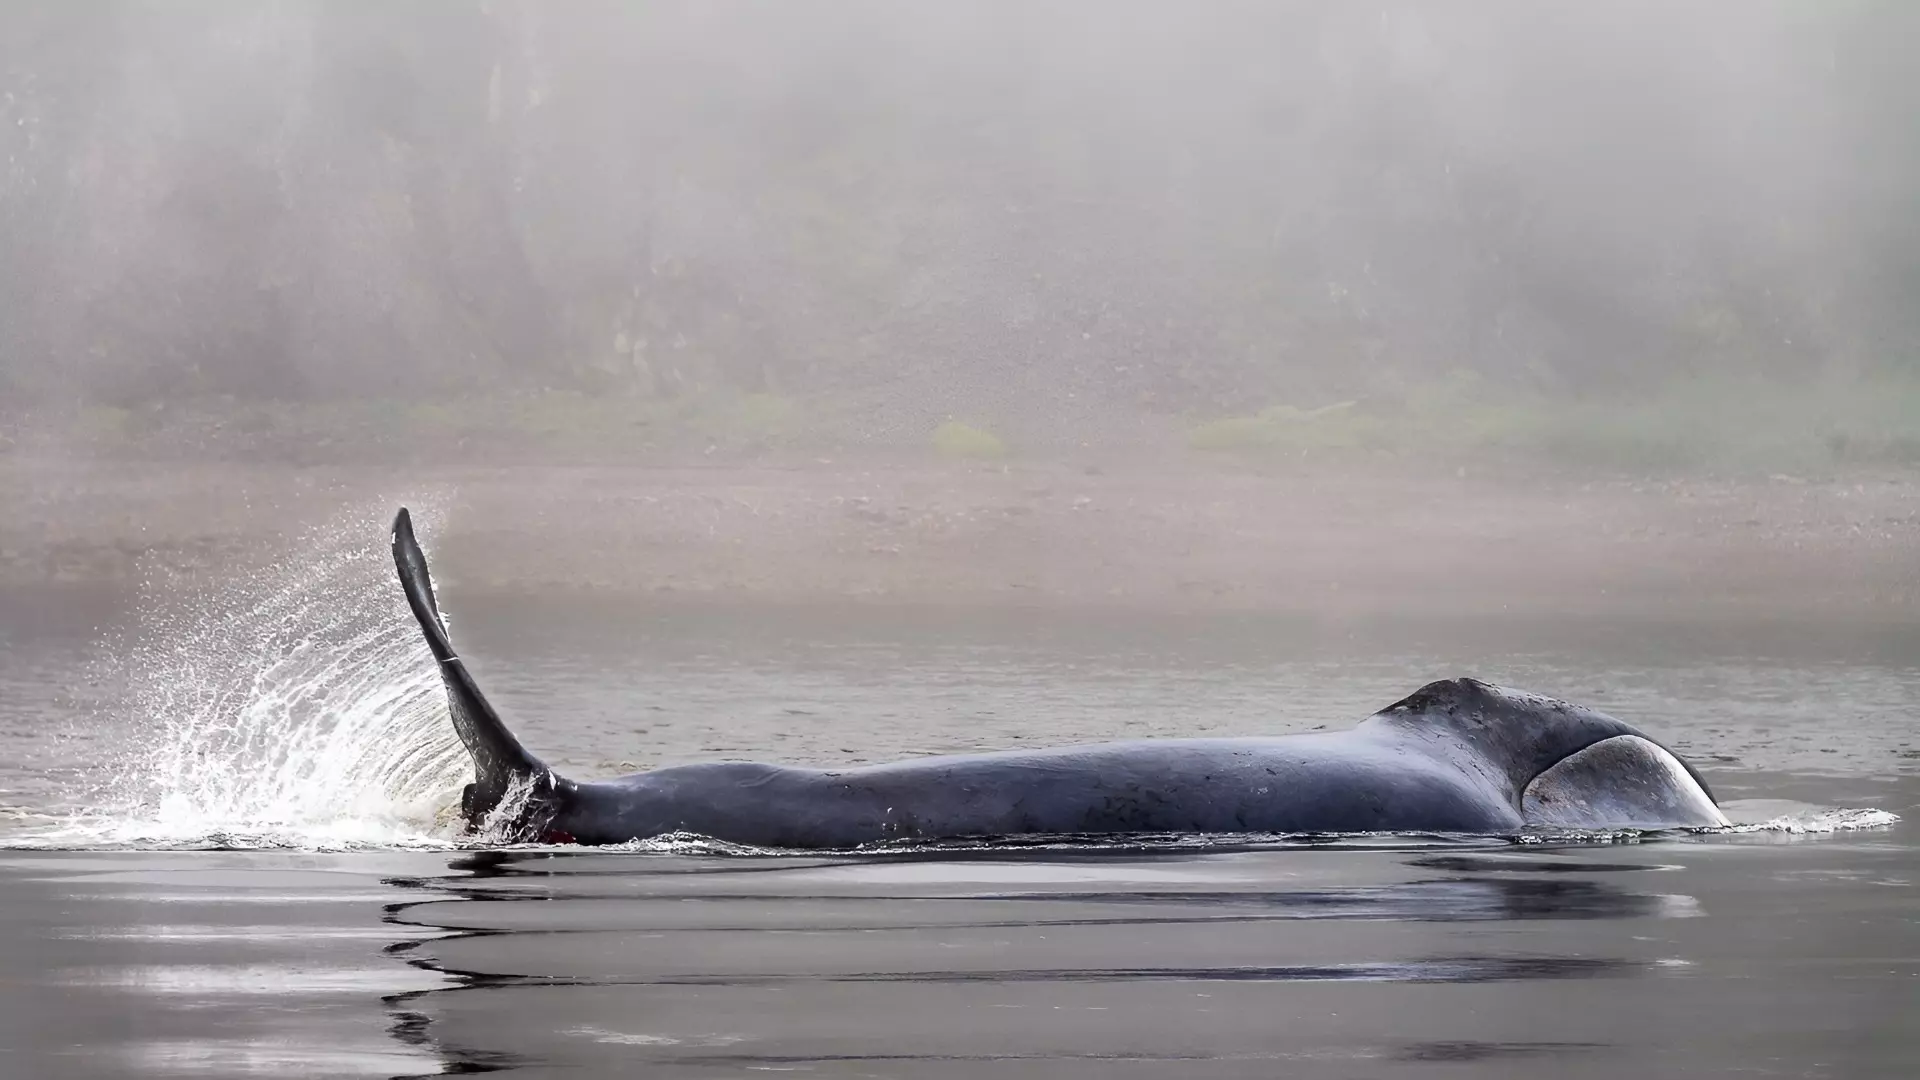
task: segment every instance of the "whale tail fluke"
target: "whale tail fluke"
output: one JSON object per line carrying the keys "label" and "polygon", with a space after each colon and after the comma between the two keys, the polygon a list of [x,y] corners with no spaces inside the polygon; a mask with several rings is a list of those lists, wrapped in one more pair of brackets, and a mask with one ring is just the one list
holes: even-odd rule
{"label": "whale tail fluke", "polygon": [[409,512],[402,507],[392,525],[393,554],[402,589],[438,667],[447,692],[449,711],[455,730],[474,761],[476,777],[463,794],[462,808],[469,827],[477,827],[493,813],[512,791],[536,794],[556,781],[545,765],[523,748],[481,692],[464,663],[454,652],[443,620],[438,611],[426,559],[414,535]]}

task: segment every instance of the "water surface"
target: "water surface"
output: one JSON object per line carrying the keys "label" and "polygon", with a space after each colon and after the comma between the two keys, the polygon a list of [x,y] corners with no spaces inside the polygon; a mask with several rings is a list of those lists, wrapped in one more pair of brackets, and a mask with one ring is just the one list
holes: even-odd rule
{"label": "water surface", "polygon": [[1550,618],[1354,625],[1300,618],[727,610],[443,594],[468,661],[527,741],[564,770],[583,775],[721,756],[826,763],[1124,736],[1273,733],[1345,726],[1431,678],[1465,673],[1585,701],[1648,727],[1700,764],[1743,831],[1567,844],[1424,838],[768,857],[676,842],[631,852],[461,850],[436,816],[462,777],[425,658],[376,564],[347,559],[218,603],[60,591],[0,597],[0,875],[0,1072],[10,1076],[400,1076],[503,1070],[519,1075],[1122,1076],[1658,1075],[1911,1076],[1920,1073],[1920,929],[1915,919],[1920,637],[1907,628],[1564,623]]}

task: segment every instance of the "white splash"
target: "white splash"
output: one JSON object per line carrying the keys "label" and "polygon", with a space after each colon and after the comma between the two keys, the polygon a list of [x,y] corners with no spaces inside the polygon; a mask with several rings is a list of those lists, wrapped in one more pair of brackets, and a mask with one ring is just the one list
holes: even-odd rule
{"label": "white splash", "polygon": [[1820,810],[1806,813],[1780,816],[1761,823],[1733,826],[1728,832],[1776,832],[1792,834],[1815,834],[1884,828],[1898,823],[1903,819],[1897,814],[1877,809],[1854,808]]}
{"label": "white splash", "polygon": [[186,592],[164,580],[146,583],[136,624],[110,662],[124,668],[129,690],[111,729],[127,732],[127,751],[103,770],[82,801],[90,809],[35,833],[34,846],[245,847],[337,848],[450,845],[447,815],[472,767],[452,730],[435,667],[396,586],[387,542],[389,503],[342,515],[300,538],[270,572],[236,574],[217,588]]}
{"label": "white splash", "polygon": [[512,827],[524,814],[536,790],[535,777],[516,775],[510,778],[499,800],[475,828],[472,838],[474,842],[488,846],[508,846],[523,843],[512,835]]}

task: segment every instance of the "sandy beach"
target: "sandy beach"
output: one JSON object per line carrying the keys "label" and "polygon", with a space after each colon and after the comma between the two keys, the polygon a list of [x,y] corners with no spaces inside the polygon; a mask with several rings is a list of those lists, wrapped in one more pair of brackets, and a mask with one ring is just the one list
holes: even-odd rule
{"label": "sandy beach", "polygon": [[301,532],[410,501],[425,522],[443,583],[474,591],[573,590],[749,602],[1127,606],[1357,613],[1399,610],[1764,613],[1900,619],[1913,605],[1920,580],[1920,474],[1878,473],[1810,480],[1784,476],[1739,480],[1502,475],[1343,466],[1288,471],[1178,466],[1112,468],[1035,464],[728,464],[705,467],[294,466],[277,464],[94,461],[13,456],[0,458],[0,583],[128,582],[149,574],[236,572],[258,560],[286,559]]}

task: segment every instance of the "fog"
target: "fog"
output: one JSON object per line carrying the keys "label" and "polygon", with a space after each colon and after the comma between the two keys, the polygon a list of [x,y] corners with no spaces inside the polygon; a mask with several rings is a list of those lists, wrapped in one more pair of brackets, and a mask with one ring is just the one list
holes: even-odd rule
{"label": "fog", "polygon": [[[0,1059],[0,1075],[424,1075],[506,1070],[683,1076],[707,1068],[957,1076],[1353,1074],[1450,1061],[1476,1076],[1913,1075],[1915,817],[1920,799],[1920,0],[0,0]],[[446,680],[482,686],[529,753],[579,781],[719,759],[817,767],[828,780],[739,769],[657,775],[616,796],[634,843],[594,859],[455,825],[496,787],[499,746],[470,755],[449,717]],[[1659,801],[1667,758],[1584,792],[1624,743],[1561,760],[1549,711],[1420,685],[1478,677],[1618,715],[1703,771],[1739,836],[1546,826],[1479,839],[1438,829],[1513,829],[1546,788],[1566,815]],[[435,661],[394,572],[396,510],[417,522],[459,666]],[[1125,740],[1309,734],[1313,742],[1138,746],[848,779],[859,764]],[[495,814],[571,842],[558,785],[522,770]],[[884,837],[864,851],[784,860],[740,840]],[[1104,828],[1214,827],[1323,832],[1095,837]],[[919,840],[1005,825],[1074,835]],[[1371,821],[1424,831],[1342,838],[1323,829]]]}
{"label": "fog", "polygon": [[1690,2],[909,3],[631,3],[446,0],[405,4],[42,2],[0,8],[0,383],[10,410],[202,401],[446,403],[547,389],[639,404],[764,394],[852,440],[922,444],[939,420],[957,416],[1028,448],[1131,439],[1151,425],[1408,396],[1477,375],[1481,393],[1612,405],[1707,376],[1850,384],[1913,370],[1920,289],[1920,85],[1898,44],[1920,34],[1920,10],[1904,3]]}

